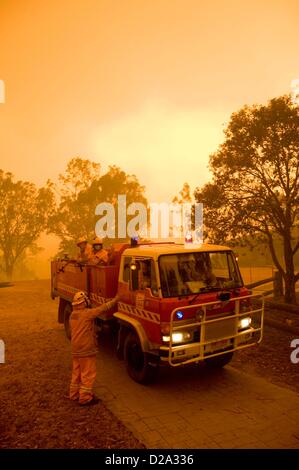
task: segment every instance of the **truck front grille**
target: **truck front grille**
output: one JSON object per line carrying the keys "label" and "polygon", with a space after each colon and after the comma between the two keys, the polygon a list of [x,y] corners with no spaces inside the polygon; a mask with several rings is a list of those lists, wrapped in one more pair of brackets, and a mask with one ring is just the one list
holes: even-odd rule
{"label": "truck front grille", "polygon": [[226,320],[225,319],[221,320],[220,319],[216,322],[210,324],[206,324],[205,327],[205,341],[209,341],[218,340],[222,338],[224,338],[235,335],[236,329],[236,320],[237,319],[233,318],[232,319]]}

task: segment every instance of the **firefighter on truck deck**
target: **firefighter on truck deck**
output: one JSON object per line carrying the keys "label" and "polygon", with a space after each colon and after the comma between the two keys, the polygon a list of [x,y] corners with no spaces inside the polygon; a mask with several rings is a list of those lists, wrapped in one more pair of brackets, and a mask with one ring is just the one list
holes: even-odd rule
{"label": "firefighter on truck deck", "polygon": [[88,262],[89,259],[92,255],[92,247],[88,242],[87,238],[86,237],[82,237],[78,239],[77,244],[79,251],[77,259],[78,262],[84,262],[82,263]]}
{"label": "firefighter on truck deck", "polygon": [[99,264],[104,265],[108,263],[108,253],[103,247],[103,240],[100,238],[95,238],[92,242],[92,252],[90,257],[88,261],[89,264],[97,265]]}

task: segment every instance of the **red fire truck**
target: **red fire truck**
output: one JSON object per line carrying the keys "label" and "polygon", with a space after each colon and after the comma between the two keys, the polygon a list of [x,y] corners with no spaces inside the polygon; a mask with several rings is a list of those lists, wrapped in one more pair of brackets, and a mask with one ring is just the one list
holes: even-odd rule
{"label": "red fire truck", "polygon": [[101,315],[97,322],[99,329],[104,323],[116,325],[118,331],[117,354],[120,359],[124,359],[129,375],[138,383],[148,383],[154,379],[159,365],[167,364],[174,367],[189,363],[205,361],[209,367],[222,367],[229,363],[235,351],[252,346],[262,340],[264,309],[263,299],[256,299],[257,294],[253,294],[244,286],[235,256],[229,247],[204,244],[196,246],[172,243],[148,243],[135,244],[114,244],[112,262],[106,266],[94,266],[79,263],[74,260],[54,260],[51,265],[51,298],[59,297],[58,322],[64,324],[66,335],[70,338],[69,318],[72,310],[71,301],[77,291],[84,291],[89,296],[92,306],[97,306],[118,294],[120,300],[114,310]]}

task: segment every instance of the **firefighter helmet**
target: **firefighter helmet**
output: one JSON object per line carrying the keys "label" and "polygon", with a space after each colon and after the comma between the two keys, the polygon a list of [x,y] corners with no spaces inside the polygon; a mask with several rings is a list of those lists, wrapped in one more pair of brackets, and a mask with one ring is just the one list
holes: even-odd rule
{"label": "firefighter helmet", "polygon": [[87,302],[87,298],[85,293],[83,291],[79,291],[74,295],[72,303],[73,306],[78,305],[79,305],[84,302]]}
{"label": "firefighter helmet", "polygon": [[86,237],[80,237],[77,242],[77,246],[78,246],[82,243],[87,243],[88,241]]}
{"label": "firefighter helmet", "polygon": [[103,245],[103,240],[104,239],[100,238],[97,237],[93,239],[92,243],[93,247],[95,245]]}

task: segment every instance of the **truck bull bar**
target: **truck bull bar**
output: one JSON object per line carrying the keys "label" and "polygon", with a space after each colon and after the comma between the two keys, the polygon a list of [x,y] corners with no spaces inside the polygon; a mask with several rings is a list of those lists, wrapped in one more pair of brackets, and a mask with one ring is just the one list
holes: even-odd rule
{"label": "truck bull bar", "polygon": [[[169,335],[169,344],[160,347],[160,359],[167,362],[174,367],[199,361],[250,347],[261,342],[263,334],[264,312],[264,298],[262,293],[255,293],[246,296],[231,298],[227,301],[223,301],[219,300],[202,304],[194,304],[174,309],[171,313]],[[200,341],[184,342],[178,344],[174,344],[173,339],[173,333],[178,332],[182,332],[185,330],[196,331]],[[177,312],[182,312],[197,308],[200,313],[201,317],[200,321],[182,322],[179,320],[174,322],[174,318]],[[234,311],[227,314],[220,314],[216,318],[208,319],[207,312],[213,308],[218,308],[217,303],[221,308],[221,305],[234,302]],[[240,305],[243,301],[254,299],[260,298],[261,306],[253,309],[249,306],[247,311],[240,313]],[[253,324],[245,328],[240,328],[240,320],[246,317],[250,317]]]}

